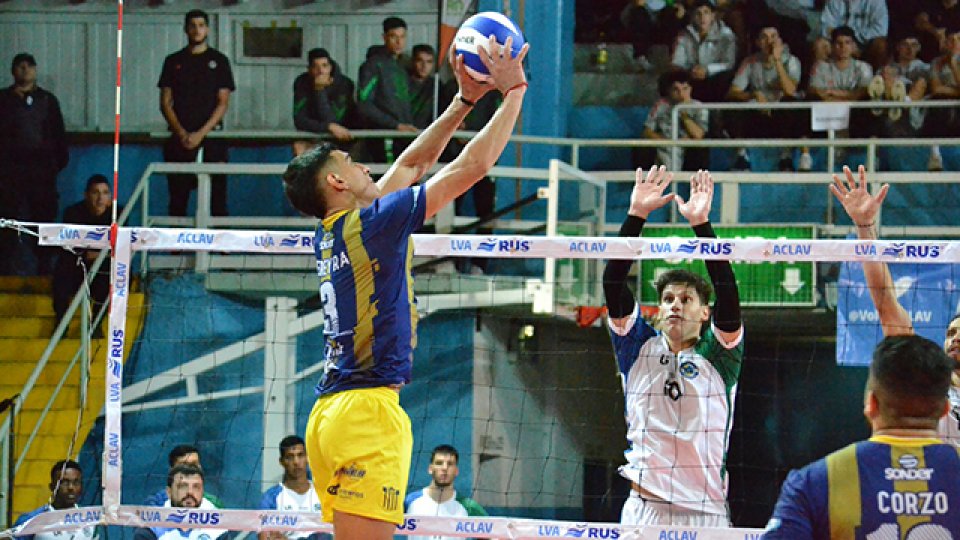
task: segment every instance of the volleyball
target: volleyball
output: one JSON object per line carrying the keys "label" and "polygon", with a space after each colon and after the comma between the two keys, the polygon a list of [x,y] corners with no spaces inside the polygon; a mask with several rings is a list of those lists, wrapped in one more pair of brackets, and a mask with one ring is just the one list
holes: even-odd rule
{"label": "volleyball", "polygon": [[490,77],[487,69],[482,62],[479,55],[479,49],[487,49],[489,36],[493,35],[499,44],[503,45],[508,37],[512,37],[511,50],[512,56],[516,56],[525,43],[525,39],[518,25],[505,15],[495,12],[482,12],[468,18],[460,27],[454,39],[456,53],[463,55],[464,65],[469,75],[479,81],[485,81]]}

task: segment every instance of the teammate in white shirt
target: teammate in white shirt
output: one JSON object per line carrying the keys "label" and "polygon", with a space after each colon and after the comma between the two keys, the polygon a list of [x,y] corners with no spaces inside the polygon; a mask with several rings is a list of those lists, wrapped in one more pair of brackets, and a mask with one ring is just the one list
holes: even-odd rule
{"label": "teammate in white shirt", "polygon": [[[851,170],[845,166],[843,178],[834,175],[830,190],[837,198],[855,225],[859,239],[874,240],[878,238],[875,226],[878,213],[889,189],[889,184],[882,185],[875,196],[870,196],[865,169],[861,164],[856,178]],[[878,314],[884,336],[913,335],[915,332],[910,315],[898,301],[890,271],[885,262],[865,262],[862,264],[867,285]],[[943,345],[945,351],[956,363],[948,396],[951,407],[950,413],[940,419],[938,434],[943,441],[960,446],[960,312],[948,322]]]}
{"label": "teammate in white shirt", "polygon": [[[478,516],[488,516],[487,512],[475,501],[467,497],[458,496],[453,484],[459,473],[459,456],[456,449],[449,445],[439,445],[432,452],[428,471],[432,479],[430,484],[421,490],[409,493],[405,501],[405,513],[410,515],[459,517]],[[457,540],[451,537],[434,536],[411,536],[409,540]]]}
{"label": "teammate in white shirt", "polygon": [[[51,481],[49,485],[51,492],[50,503],[32,511],[21,515],[14,524],[15,527],[24,524],[32,518],[48,511],[78,507],[78,502],[82,494],[82,469],[77,462],[70,460],[61,460],[54,465],[51,470]],[[90,540],[103,536],[97,532],[97,526],[89,526],[78,530],[70,531],[62,531],[20,536],[16,537],[22,540]]]}
{"label": "teammate in white shirt", "polygon": [[[183,464],[174,467],[169,471],[167,481],[167,493],[170,506],[177,508],[201,508],[201,503],[204,499],[204,474],[202,469],[193,465]],[[134,530],[134,540],[216,540],[228,532],[224,529],[198,528],[187,529],[160,527],[145,527]]]}
{"label": "teammate in white shirt", "polygon": [[[671,270],[657,280],[660,327],[657,331],[639,316],[639,307],[625,282],[633,260],[610,260],[604,270],[604,288],[609,316],[609,328],[623,385],[626,402],[627,437],[630,446],[625,453],[627,462],[619,472],[632,483],[631,493],[622,510],[622,525],[672,525],[726,527],[730,525],[726,503],[727,481],[724,465],[733,416],[734,400],[743,358],[742,326],[737,285],[728,261],[706,261],[717,299],[711,316],[711,286],[699,274],[685,270]],[[686,202],[674,194],[663,195],[673,177],[661,167],[652,169],[645,178],[638,168],[627,217],[619,232],[621,237],[638,237],[649,213],[676,199],[679,212],[688,220],[698,238],[716,238],[708,219],[714,190],[712,176],[704,170],[691,177],[690,199]]]}
{"label": "teammate in white shirt", "polygon": [[[280,456],[279,461],[284,471],[282,481],[265,492],[258,509],[273,510],[284,510],[320,513],[321,509],[320,501],[307,472],[307,459],[304,439],[295,435],[290,435],[281,440],[279,446]],[[278,532],[259,532],[259,540],[276,540],[308,538],[312,539],[329,538],[329,535],[313,534],[306,532],[291,532],[286,533]]]}

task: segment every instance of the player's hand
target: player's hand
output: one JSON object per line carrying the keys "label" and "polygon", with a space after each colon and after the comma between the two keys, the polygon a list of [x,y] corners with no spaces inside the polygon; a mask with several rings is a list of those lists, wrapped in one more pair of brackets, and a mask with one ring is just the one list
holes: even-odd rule
{"label": "player's hand", "polygon": [[328,125],[328,129],[335,138],[340,141],[347,141],[352,140],[352,133],[345,127],[339,124],[335,123],[331,123]]}
{"label": "player's hand", "polygon": [[714,190],[714,183],[711,174],[706,170],[700,170],[690,178],[690,196],[689,200],[685,202],[680,196],[676,197],[678,210],[687,220],[693,227],[706,223],[709,219],[709,214],[711,209]]}
{"label": "player's hand", "polygon": [[855,178],[853,173],[848,166],[843,166],[844,178],[833,175],[833,182],[829,187],[851,219],[856,225],[864,227],[872,226],[889,189],[889,184],[882,185],[875,196],[871,196],[868,190],[865,169],[862,164],[858,169],[859,180]]}
{"label": "player's hand", "polygon": [[508,37],[501,48],[492,34],[489,38],[487,50],[480,48],[480,57],[482,62],[486,67],[490,75],[490,82],[503,94],[514,87],[527,83],[522,63],[529,49],[529,44],[525,44],[516,56],[512,56],[512,37]]}
{"label": "player's hand", "polygon": [[662,207],[675,198],[673,193],[665,195],[663,193],[672,181],[673,175],[665,170],[665,166],[658,167],[653,166],[644,179],[642,168],[637,168],[635,175],[635,184],[631,194],[628,214],[646,219],[652,211]]}
{"label": "player's hand", "polygon": [[448,52],[448,56],[451,67],[458,84],[460,95],[465,99],[474,103],[478,101],[488,92],[495,87],[486,81],[482,82],[476,80],[467,73],[464,63],[462,54],[456,54],[455,47],[452,42]]}
{"label": "player's hand", "polygon": [[198,148],[202,144],[203,140],[203,135],[198,132],[192,132],[187,135],[184,145],[186,149],[191,150]]}

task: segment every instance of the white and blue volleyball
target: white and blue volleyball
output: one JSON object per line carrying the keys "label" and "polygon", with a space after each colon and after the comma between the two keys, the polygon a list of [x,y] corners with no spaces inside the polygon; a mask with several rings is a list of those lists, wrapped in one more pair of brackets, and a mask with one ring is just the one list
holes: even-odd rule
{"label": "white and blue volleyball", "polygon": [[454,39],[456,54],[462,54],[466,70],[470,76],[479,81],[485,81],[490,77],[487,69],[482,62],[479,55],[479,48],[487,50],[489,37],[493,35],[499,44],[503,45],[508,37],[512,37],[511,50],[512,56],[516,56],[525,43],[525,39],[518,25],[508,17],[496,12],[482,12],[468,18],[460,27]]}

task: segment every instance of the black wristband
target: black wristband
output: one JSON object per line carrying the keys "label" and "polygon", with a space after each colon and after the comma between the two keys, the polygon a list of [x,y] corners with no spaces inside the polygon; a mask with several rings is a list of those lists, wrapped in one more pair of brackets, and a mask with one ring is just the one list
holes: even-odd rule
{"label": "black wristband", "polygon": [[468,106],[473,107],[476,105],[476,102],[468,100],[461,95],[458,94],[458,99],[464,104]]}
{"label": "black wristband", "polygon": [[634,237],[639,236],[645,223],[646,219],[637,216],[627,215],[627,216],[620,228],[619,235],[621,237]]}
{"label": "black wristband", "polygon": [[697,237],[706,238],[717,238],[716,234],[712,227],[711,223],[708,221],[704,223],[693,227],[694,232]]}

